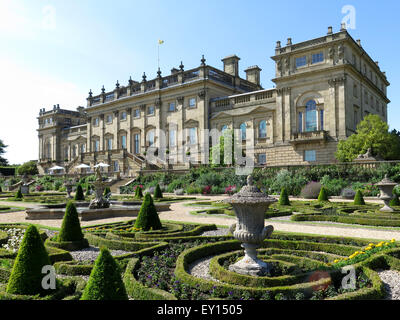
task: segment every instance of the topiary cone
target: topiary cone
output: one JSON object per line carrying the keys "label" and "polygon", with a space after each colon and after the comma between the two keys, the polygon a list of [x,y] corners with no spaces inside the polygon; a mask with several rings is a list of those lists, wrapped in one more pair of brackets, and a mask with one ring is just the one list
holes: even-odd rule
{"label": "topiary cone", "polygon": [[82,186],[79,184],[77,187],[75,195],[75,198],[74,199],[78,201],[82,200],[86,200],[85,199],[83,191]]}
{"label": "topiary cone", "polygon": [[44,245],[41,237],[36,227],[31,225],[26,230],[11,272],[6,291],[9,293],[13,294],[34,295],[46,292],[46,290],[42,288],[42,280],[45,274],[42,274],[42,268],[47,265],[51,265],[49,257]]}
{"label": "topiary cone", "polygon": [[329,201],[326,189],[324,188],[326,187],[322,187],[319,194],[318,199],[318,201]]}
{"label": "topiary cone", "polygon": [[82,295],[81,300],[128,300],[128,296],[123,282],[121,276],[121,272],[119,266],[106,248],[101,248],[100,253],[96,260],[88,281]]}
{"label": "topiary cone", "polygon": [[19,188],[15,196],[16,199],[23,199],[23,197],[22,193],[21,188]]}
{"label": "topiary cone", "polygon": [[159,199],[163,198],[162,192],[160,187],[159,184],[157,184],[154,191],[154,197],[155,199]]}
{"label": "topiary cone", "polygon": [[60,232],[57,238],[57,242],[74,241],[81,241],[84,237],[81,228],[77,210],[73,202],[69,201],[67,204]]}
{"label": "topiary cone", "polygon": [[363,196],[361,190],[357,190],[354,200],[354,205],[365,205],[365,200],[364,202]]}
{"label": "topiary cone", "polygon": [[288,195],[286,188],[282,188],[281,191],[280,197],[279,200],[278,204],[279,203],[281,205],[290,205],[290,203]]}
{"label": "topiary cone", "polygon": [[135,196],[133,196],[137,199],[139,199],[143,198],[142,188],[139,186],[137,186],[135,190]]}
{"label": "topiary cone", "polygon": [[162,225],[152,198],[150,194],[146,192],[144,199],[134,226],[135,228],[140,229],[144,231],[153,230],[157,230],[162,229]]}

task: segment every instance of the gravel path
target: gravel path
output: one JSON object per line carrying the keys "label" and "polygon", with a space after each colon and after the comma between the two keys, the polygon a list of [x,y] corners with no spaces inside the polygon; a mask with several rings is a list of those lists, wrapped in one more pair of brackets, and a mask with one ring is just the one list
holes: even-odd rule
{"label": "gravel path", "polygon": [[385,270],[383,271],[378,271],[378,274],[384,284],[385,290],[387,295],[386,295],[385,299],[388,300],[400,300],[400,274],[398,271],[392,270]]}
{"label": "gravel path", "polygon": [[197,260],[191,264],[189,266],[188,273],[194,276],[195,277],[201,278],[218,282],[220,282],[220,281],[212,277],[209,273],[209,268],[210,262],[215,255],[214,255]]}
{"label": "gravel path", "polygon": [[[98,256],[100,252],[100,249],[96,247],[90,246],[90,247],[79,250],[74,251],[70,251],[70,253],[74,260],[81,261],[89,261],[94,262]],[[112,256],[116,256],[125,254],[130,252],[120,250],[110,250],[110,252]]]}

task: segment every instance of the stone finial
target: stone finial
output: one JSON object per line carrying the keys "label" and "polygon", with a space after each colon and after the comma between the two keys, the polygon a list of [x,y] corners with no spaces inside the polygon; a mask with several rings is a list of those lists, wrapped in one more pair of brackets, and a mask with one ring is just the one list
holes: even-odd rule
{"label": "stone finial", "polygon": [[131,75],[128,81],[129,85],[132,85],[133,83],[133,79],[132,81]]}
{"label": "stone finial", "polygon": [[359,46],[361,47],[361,41],[362,40],[358,39],[356,41]]}
{"label": "stone finial", "polygon": [[181,72],[182,71],[183,73],[184,69],[184,66],[181,60],[179,67]]}
{"label": "stone finial", "polygon": [[105,92],[105,89],[103,84],[101,91],[104,95]]}
{"label": "stone finial", "polygon": [[281,41],[276,41],[276,47],[277,49],[281,48]]}
{"label": "stone finial", "polygon": [[93,94],[91,89],[90,88],[89,94],[89,98],[93,98],[92,97]]}
{"label": "stone finial", "polygon": [[117,90],[120,86],[120,85],[117,79],[116,86]]}
{"label": "stone finial", "polygon": [[329,25],[327,34],[329,35],[333,33],[333,30],[331,25],[330,27]]}
{"label": "stone finial", "polygon": [[147,77],[144,71],[142,78],[142,82],[146,82],[146,79]]}
{"label": "stone finial", "polygon": [[205,60],[204,55],[202,55],[201,64],[201,66],[205,66],[206,64],[205,65],[206,58]]}
{"label": "stone finial", "polygon": [[346,31],[346,23],[342,22],[344,23],[341,23],[341,27],[340,31]]}
{"label": "stone finial", "polygon": [[287,38],[287,46],[288,46],[292,45],[292,38]]}
{"label": "stone finial", "polygon": [[157,73],[157,78],[161,78],[161,73],[162,73],[159,67]]}
{"label": "stone finial", "polygon": [[253,178],[250,174],[247,178],[247,185],[252,186],[253,184]]}

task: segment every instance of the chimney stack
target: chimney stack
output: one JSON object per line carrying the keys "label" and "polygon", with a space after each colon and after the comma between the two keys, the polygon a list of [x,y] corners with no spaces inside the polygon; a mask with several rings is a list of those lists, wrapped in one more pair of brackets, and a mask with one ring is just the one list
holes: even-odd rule
{"label": "chimney stack", "polygon": [[254,66],[249,67],[245,70],[246,76],[246,80],[260,86],[260,71],[263,70],[256,65]]}
{"label": "chimney stack", "polygon": [[329,25],[327,34],[330,35],[334,32],[333,31],[332,26],[330,26]]}
{"label": "chimney stack", "polygon": [[223,71],[233,76],[238,77],[239,73],[239,62],[240,58],[238,56],[234,55],[230,55],[220,60],[223,62]]}

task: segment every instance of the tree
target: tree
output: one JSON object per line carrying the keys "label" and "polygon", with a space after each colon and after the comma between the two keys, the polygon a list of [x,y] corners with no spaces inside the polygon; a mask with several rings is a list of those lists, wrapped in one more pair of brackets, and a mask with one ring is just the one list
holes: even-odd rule
{"label": "tree", "polygon": [[82,186],[79,184],[76,189],[75,197],[74,199],[78,201],[83,200],[85,200],[85,197],[83,191]]}
{"label": "tree", "polygon": [[128,296],[123,282],[121,276],[121,272],[120,268],[110,253],[107,248],[101,247],[99,255],[96,260],[88,281],[82,295],[81,300],[128,300]]}
{"label": "tree", "polygon": [[134,228],[139,229],[143,231],[156,230],[162,229],[162,225],[152,198],[150,194],[146,193],[141,207],[134,225]]}
{"label": "tree", "polygon": [[157,184],[154,191],[154,199],[159,199],[163,198],[162,192],[160,187],[159,184]]}
{"label": "tree", "polygon": [[45,292],[42,286],[42,281],[43,277],[42,268],[47,265],[51,265],[49,257],[44,245],[41,237],[36,227],[31,224],[26,230],[11,272],[6,291],[12,294],[19,294],[32,295],[41,294]]}
{"label": "tree", "polygon": [[8,160],[2,157],[1,155],[5,153],[5,149],[7,146],[7,144],[6,146],[0,138],[0,166],[4,166],[8,165]]}
{"label": "tree", "polygon": [[346,140],[342,140],[338,143],[337,150],[335,155],[338,160],[342,162],[349,162],[354,160],[358,155],[363,154],[370,148],[374,156],[378,155],[387,160],[400,159],[400,133],[395,130],[391,132],[388,131],[389,126],[377,115],[369,114],[357,126],[356,133],[352,135]]}
{"label": "tree", "polygon": [[33,175],[38,174],[38,170],[37,168],[36,161],[33,161],[33,160],[24,163],[17,168],[17,171],[18,175],[22,175],[26,174],[29,175]]}
{"label": "tree", "polygon": [[287,188],[282,188],[281,191],[279,201],[278,203],[281,205],[290,205],[290,203],[287,190],[285,189]]}
{"label": "tree", "polygon": [[62,223],[61,229],[57,239],[59,242],[72,241],[82,241],[84,237],[81,228],[77,210],[76,207],[72,201],[68,201]]}
{"label": "tree", "polygon": [[[232,145],[231,154],[232,158],[230,160],[231,164],[233,165],[235,161],[234,156],[234,134],[233,130],[227,129],[222,133],[222,134],[219,139],[219,143],[215,145],[210,148],[210,154],[209,161],[212,166],[225,166],[228,159],[225,159],[225,147],[225,137],[227,137],[231,136]],[[219,163],[214,163],[213,158],[213,154],[219,153],[220,156]]]}

